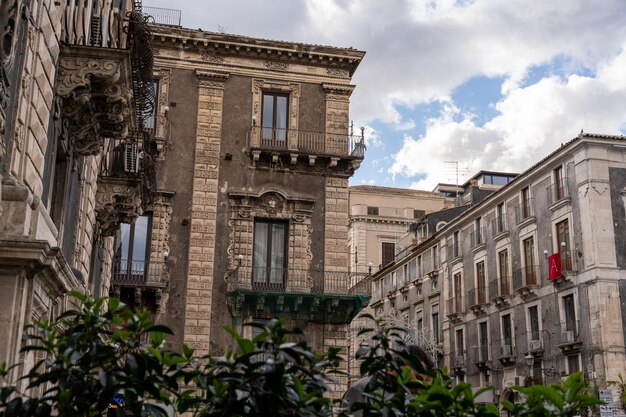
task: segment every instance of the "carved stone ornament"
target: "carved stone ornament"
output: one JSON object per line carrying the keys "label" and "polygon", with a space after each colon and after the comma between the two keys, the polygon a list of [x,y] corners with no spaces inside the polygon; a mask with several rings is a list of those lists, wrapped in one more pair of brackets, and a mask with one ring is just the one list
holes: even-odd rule
{"label": "carved stone ornament", "polygon": [[268,193],[263,196],[261,205],[262,205],[269,215],[275,215],[279,212],[282,212],[285,203],[284,198],[277,193]]}
{"label": "carved stone ornament", "polygon": [[327,74],[332,76],[339,77],[349,77],[349,73],[347,70],[334,68],[328,68],[327,70]]}
{"label": "carved stone ornament", "polygon": [[270,61],[266,61],[265,64],[266,67],[271,70],[286,70],[289,68],[289,64],[284,62]]}
{"label": "carved stone ornament", "polygon": [[5,1],[0,1],[0,134],[3,134],[5,130],[6,116],[4,109],[8,106],[9,100],[9,83],[7,73],[7,69],[11,62],[13,57],[13,48],[15,40],[15,30],[17,21],[18,9],[18,4],[17,0],[7,0]]}
{"label": "carved stone ornament", "polygon": [[125,85],[125,80],[121,80],[121,63],[112,60],[100,59],[92,59],[84,57],[62,57],[59,62],[56,90],[57,95],[63,98],[63,107],[62,114],[68,122],[68,131],[70,140],[76,152],[83,155],[92,155],[100,152],[102,138],[106,137],[117,138],[125,138],[128,134],[131,121],[132,90]]}
{"label": "carved stone ornament", "polygon": [[225,58],[222,56],[211,53],[208,51],[203,51],[201,55],[201,60],[206,62],[218,64],[221,64],[225,62]]}
{"label": "carved stone ornament", "polygon": [[133,223],[138,216],[142,214],[140,190],[138,185],[131,185],[111,179],[101,179],[98,183],[95,205],[96,219],[99,223],[102,236],[106,237],[114,235],[120,223]]}

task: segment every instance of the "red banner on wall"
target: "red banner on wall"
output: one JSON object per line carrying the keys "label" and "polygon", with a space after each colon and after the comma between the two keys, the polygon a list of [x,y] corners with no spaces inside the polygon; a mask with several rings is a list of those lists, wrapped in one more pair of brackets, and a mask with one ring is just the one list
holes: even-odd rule
{"label": "red banner on wall", "polygon": [[561,257],[560,253],[556,253],[548,257],[549,276],[549,280],[553,280],[559,278],[562,272]]}

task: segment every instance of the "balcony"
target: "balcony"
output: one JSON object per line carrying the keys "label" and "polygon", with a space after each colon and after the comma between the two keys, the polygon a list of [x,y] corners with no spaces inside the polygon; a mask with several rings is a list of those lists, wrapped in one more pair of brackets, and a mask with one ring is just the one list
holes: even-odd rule
{"label": "balcony", "polygon": [[481,227],[475,230],[470,233],[470,237],[472,250],[475,253],[485,248],[486,236],[486,229]]}
{"label": "balcony", "polygon": [[580,336],[580,324],[579,320],[568,320],[561,322],[560,329],[561,329],[559,341],[558,346],[564,354],[569,353],[580,350],[582,348],[583,342]]}
{"label": "balcony", "polygon": [[152,86],[152,38],[140,8],[142,3],[125,0],[118,2],[98,2],[94,0],[87,0],[79,2],[71,2],[63,9],[61,46],[55,89],[56,95],[61,98],[62,113],[75,155],[93,155],[101,152],[100,143],[105,138],[125,138],[133,128],[142,126],[144,118],[153,111],[154,93]]}
{"label": "balcony", "polygon": [[480,370],[484,370],[489,368],[489,363],[491,360],[489,353],[489,347],[487,343],[481,343],[480,345],[472,347],[472,355],[475,364]]}
{"label": "balcony", "polygon": [[231,314],[236,319],[249,315],[272,317],[276,315],[286,316],[294,319],[326,323],[348,324],[371,299],[365,288],[366,284],[350,286],[351,276],[349,272],[342,272],[280,268],[255,268],[240,266],[226,273],[228,306]]}
{"label": "balcony", "polygon": [[508,236],[509,233],[506,218],[505,214],[498,216],[491,221],[491,226],[492,236],[496,241],[504,237]]}
{"label": "balcony", "polygon": [[489,290],[490,298],[494,303],[498,307],[505,307],[508,303],[508,299],[512,296],[513,292],[512,288],[512,280],[510,276],[505,276],[495,279],[491,280],[489,284]]}
{"label": "balcony", "polygon": [[516,358],[515,346],[513,346],[512,342],[512,338],[508,338],[500,340],[499,346],[499,350],[497,354],[498,355],[497,359],[500,361],[503,366],[511,366],[515,364]]}
{"label": "balcony", "polygon": [[144,179],[147,168],[151,159],[149,153],[143,151],[144,147],[143,135],[134,134],[128,136],[124,139],[115,139],[107,138],[103,140],[103,150],[100,165],[99,177],[95,205],[96,218],[103,236],[113,236],[121,222],[132,223],[141,214],[143,187],[148,184]]}
{"label": "balcony", "polygon": [[157,287],[166,287],[168,280],[168,271],[165,262],[157,262],[152,260],[148,262],[141,260],[117,259],[114,261],[111,278],[111,283],[113,286],[130,287],[142,287],[146,286]]}
{"label": "balcony", "polygon": [[249,132],[249,144],[255,165],[260,161],[263,154],[271,155],[271,162],[276,163],[283,156],[287,158],[289,163],[293,165],[297,164],[300,157],[307,159],[310,166],[315,166],[317,159],[329,161],[328,167],[335,167],[343,159],[351,160],[355,169],[364,157],[365,146],[363,130],[360,135],[309,131],[290,129],[279,129],[257,126],[253,126]]}
{"label": "balcony", "polygon": [[513,290],[518,293],[524,298],[534,295],[534,291],[533,289],[538,283],[538,269],[537,265],[532,265],[517,270],[513,272]]}
{"label": "balcony", "polygon": [[454,243],[450,240],[447,245],[447,259],[449,263],[455,263],[461,260],[462,260],[462,250],[460,242],[458,242]]}
{"label": "balcony", "polygon": [[571,202],[567,178],[563,178],[558,181],[550,185],[546,188],[548,199],[548,204],[551,211],[553,211],[567,203]]}
{"label": "balcony", "polygon": [[534,203],[534,199],[530,198],[525,202],[520,203],[519,205],[515,206],[515,217],[516,223],[520,228],[535,221]]}
{"label": "balcony", "polygon": [[[577,256],[577,251],[569,250],[561,250],[559,254],[561,265],[560,276],[551,279],[552,283],[558,286],[569,282],[572,275],[576,274],[578,272],[578,268],[576,254]],[[551,267],[549,261],[549,269]]]}
{"label": "balcony", "polygon": [[450,353],[451,361],[451,368],[456,370],[457,372],[462,368],[464,368],[466,364],[466,360],[464,352],[461,351],[457,352],[454,351]]}
{"label": "balcony", "polygon": [[451,321],[456,322],[461,321],[462,317],[464,313],[463,308],[463,300],[462,296],[458,296],[447,300],[447,316]]}
{"label": "balcony", "polygon": [[468,295],[469,305],[469,309],[478,317],[486,314],[487,307],[489,303],[487,295],[487,287],[477,287],[469,290]]}

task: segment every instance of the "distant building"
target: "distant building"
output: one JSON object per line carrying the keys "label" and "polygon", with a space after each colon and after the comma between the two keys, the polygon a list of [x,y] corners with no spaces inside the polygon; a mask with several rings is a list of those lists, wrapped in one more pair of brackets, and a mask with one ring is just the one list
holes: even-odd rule
{"label": "distant building", "polygon": [[[528,383],[550,384],[575,371],[581,371],[593,385],[601,388],[625,369],[626,281],[626,168],[626,137],[620,136],[582,134],[552,153],[496,191],[469,205],[457,207],[463,212],[444,221],[420,221],[411,230],[419,244],[374,274],[371,306],[378,317],[387,317],[407,323],[419,334],[424,344],[438,352],[440,363],[448,368],[458,381],[467,381],[476,387],[494,385],[496,395],[484,401],[514,400],[510,386]],[[465,186],[463,199],[475,188]]]}

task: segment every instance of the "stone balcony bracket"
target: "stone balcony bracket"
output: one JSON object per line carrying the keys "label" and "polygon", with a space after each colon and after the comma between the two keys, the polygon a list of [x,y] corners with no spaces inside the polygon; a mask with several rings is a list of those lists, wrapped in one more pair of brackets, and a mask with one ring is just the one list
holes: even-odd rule
{"label": "stone balcony bracket", "polygon": [[120,223],[134,223],[135,219],[142,214],[142,208],[141,191],[139,181],[132,182],[127,179],[107,178],[101,178],[98,185],[95,204],[96,218],[103,236],[113,236],[118,228]]}
{"label": "stone balcony bracket", "polygon": [[64,46],[61,51],[58,68],[55,92],[62,100],[62,114],[67,123],[68,134],[75,152],[82,155],[93,155],[100,153],[102,138],[125,138],[131,129],[134,118],[134,108],[132,100],[132,81],[130,65],[130,53],[126,50],[103,48],[94,48],[83,46]]}

